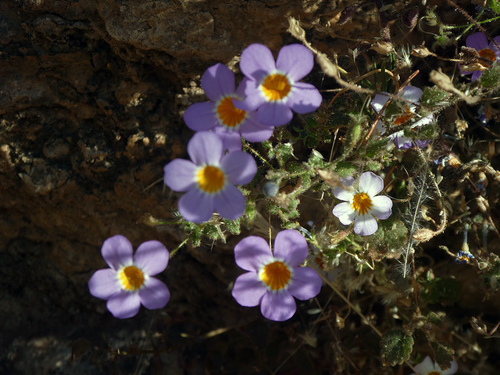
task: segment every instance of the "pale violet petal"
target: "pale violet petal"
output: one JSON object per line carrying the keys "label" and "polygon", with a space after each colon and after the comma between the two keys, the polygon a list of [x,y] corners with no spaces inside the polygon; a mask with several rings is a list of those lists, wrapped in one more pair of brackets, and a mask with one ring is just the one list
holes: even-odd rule
{"label": "pale violet petal", "polygon": [[133,254],[133,249],[132,245],[128,239],[121,235],[116,235],[105,240],[102,246],[101,251],[103,258],[106,262],[112,269],[116,270],[120,269],[124,265],[128,265],[132,264]]}
{"label": "pale violet petal", "polygon": [[322,279],[314,269],[307,267],[299,267],[294,270],[293,278],[288,287],[288,292],[294,297],[300,300],[307,300],[314,297],[318,295],[321,289],[322,285]]}
{"label": "pale violet petal", "polygon": [[292,120],[293,114],[292,110],[285,104],[281,102],[273,101],[275,102],[267,102],[263,104],[258,108],[257,113],[257,117],[259,121],[263,124],[273,126],[281,126],[286,124]]}
{"label": "pale violet petal", "polygon": [[159,309],[164,307],[168,302],[170,298],[170,293],[167,287],[164,283],[159,280],[155,278],[149,278],[146,282],[144,286],[139,292],[140,301],[146,308],[151,309]]}
{"label": "pale violet petal", "polygon": [[479,51],[488,47],[488,41],[485,35],[481,32],[477,32],[477,33],[471,35],[466,38],[466,46],[469,47],[473,48]]}
{"label": "pale violet petal", "polygon": [[[371,105],[377,113],[379,113],[389,99],[389,96],[384,92],[380,93],[382,94],[377,94],[371,102]],[[385,116],[385,111],[381,114]]]}
{"label": "pale violet petal", "polygon": [[196,132],[188,143],[187,151],[193,163],[199,166],[202,165],[218,165],[223,154],[223,144],[219,137],[214,132]]}
{"label": "pale violet petal", "polygon": [[263,316],[270,320],[277,321],[284,321],[289,319],[295,314],[296,310],[296,305],[295,301],[293,297],[289,292],[285,291],[280,291],[278,292],[269,292],[264,295],[261,302],[261,311]]}
{"label": "pale violet petal", "polygon": [[99,270],[94,273],[88,283],[90,294],[94,297],[107,300],[113,295],[121,290],[121,287],[117,275],[116,271],[108,268]]}
{"label": "pale violet petal", "polygon": [[134,265],[141,269],[143,273],[149,276],[153,276],[164,271],[168,264],[169,258],[169,253],[165,246],[159,241],[151,240],[153,241],[147,241],[139,245],[134,255]]}
{"label": "pale violet petal", "polygon": [[210,130],[219,125],[219,122],[216,114],[215,103],[211,102],[203,102],[201,103],[196,103],[187,108],[183,116],[185,122],[188,127],[193,130],[198,131],[206,131]]}
{"label": "pale violet petal", "polygon": [[266,293],[266,287],[262,281],[258,277],[257,273],[253,272],[249,272],[241,275],[236,279],[232,291],[232,295],[235,299],[241,306],[248,307],[253,307],[259,305],[261,302],[262,298]]}
{"label": "pale violet petal", "polygon": [[274,131],[274,127],[272,126],[262,124],[258,121],[257,117],[256,112],[250,112],[245,120],[241,125],[240,130],[241,135],[249,142],[262,142],[270,138]]}
{"label": "pale violet petal", "polygon": [[287,105],[294,111],[299,114],[303,114],[315,111],[322,103],[322,96],[318,89],[314,86],[310,84],[302,82],[296,82],[294,85],[294,90],[289,99]]}
{"label": "pale violet petal", "polygon": [[291,44],[281,48],[276,61],[276,67],[279,71],[284,72],[294,81],[298,81],[310,73],[314,65],[314,58],[312,52],[304,46],[300,44]]}
{"label": "pale violet petal", "polygon": [[215,210],[224,218],[231,220],[235,220],[242,216],[245,210],[245,199],[243,195],[239,189],[232,185],[227,184],[222,191],[214,196],[213,202]]}
{"label": "pale violet petal", "polygon": [[421,89],[417,87],[411,86],[407,86],[397,95],[399,96],[415,104],[415,105],[419,104],[422,93],[423,93]]}
{"label": "pale violet petal", "polygon": [[258,272],[261,266],[269,262],[274,258],[266,240],[257,236],[248,236],[240,241],[234,248],[235,260],[236,264],[241,268],[248,271]]}
{"label": "pale violet petal", "polygon": [[214,195],[203,193],[199,188],[195,187],[181,197],[178,202],[178,210],[185,220],[195,223],[199,223],[207,221],[211,218],[214,210]]}
{"label": "pale violet petal", "polygon": [[114,317],[121,319],[129,318],[135,316],[138,312],[140,308],[140,300],[139,293],[135,292],[132,293],[124,291],[120,291],[109,298],[107,303],[107,307]]}
{"label": "pale violet petal", "polygon": [[217,63],[206,70],[201,80],[201,85],[207,96],[214,102],[215,102],[224,96],[232,94],[235,92],[235,79],[234,74],[225,64]]}
{"label": "pale violet petal", "polygon": [[255,43],[250,45],[242,51],[239,67],[241,71],[245,76],[258,82],[261,81],[264,76],[276,69],[273,55],[269,48],[262,44]]}
{"label": "pale violet petal", "polygon": [[190,190],[196,183],[196,172],[197,168],[191,161],[183,159],[176,159],[168,163],[164,168],[164,182],[168,187],[174,191],[180,192],[184,192]]}
{"label": "pale violet petal", "polygon": [[297,231],[291,229],[287,229],[279,232],[276,236],[274,243],[274,255],[276,258],[284,260],[290,267],[297,267],[306,259],[308,252],[308,247],[307,242],[303,236]]}
{"label": "pale violet petal", "polygon": [[229,183],[236,185],[244,185],[250,183],[253,179],[257,171],[257,166],[255,160],[251,155],[241,151],[234,151],[223,156],[220,166]]}

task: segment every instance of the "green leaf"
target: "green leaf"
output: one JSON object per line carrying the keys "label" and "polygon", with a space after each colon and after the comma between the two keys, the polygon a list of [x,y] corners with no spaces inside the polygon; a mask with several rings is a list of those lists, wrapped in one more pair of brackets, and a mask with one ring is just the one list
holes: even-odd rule
{"label": "green leaf", "polygon": [[392,329],[384,334],[381,340],[381,356],[385,366],[394,366],[398,364],[401,364],[410,357],[413,347],[414,341],[412,337],[408,335],[401,329]]}
{"label": "green leaf", "polygon": [[498,14],[500,14],[500,4],[498,0],[488,0],[487,3],[486,7],[491,9],[493,11]]}

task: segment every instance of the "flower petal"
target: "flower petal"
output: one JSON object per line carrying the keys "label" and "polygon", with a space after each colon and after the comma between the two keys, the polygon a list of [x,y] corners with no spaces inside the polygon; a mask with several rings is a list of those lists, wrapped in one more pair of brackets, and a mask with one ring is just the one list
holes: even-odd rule
{"label": "flower petal", "polygon": [[211,218],[214,210],[214,195],[202,193],[196,186],[181,197],[178,202],[178,210],[185,220],[195,223],[199,223],[207,221]]}
{"label": "flower petal", "polygon": [[116,235],[105,240],[102,246],[101,251],[103,257],[106,262],[112,269],[117,270],[124,265],[128,265],[132,264],[133,247],[128,239],[121,235]]}
{"label": "flower petal", "polygon": [[228,184],[224,188],[220,193],[214,196],[213,202],[215,210],[224,218],[231,220],[235,220],[242,216],[245,210],[245,198],[242,193],[239,189],[232,185]]}
{"label": "flower petal", "polygon": [[259,107],[257,111],[257,118],[262,124],[274,126],[281,126],[286,124],[291,121],[293,115],[292,111],[286,104],[279,102],[266,102]]}
{"label": "flower petal", "polygon": [[217,134],[222,141],[224,150],[228,150],[229,152],[236,151],[240,151],[242,148],[241,136],[239,132],[230,130],[222,126],[217,126],[214,130],[215,134]]}
{"label": "flower petal", "polygon": [[298,81],[310,73],[314,65],[314,58],[312,52],[304,46],[300,44],[291,44],[281,48],[276,61],[276,67],[279,71],[284,72],[294,81]]}
{"label": "flower petal", "polygon": [[405,99],[410,101],[416,105],[418,105],[423,92],[420,88],[412,86],[407,86],[403,88],[403,90],[397,95]]}
{"label": "flower petal", "polygon": [[205,131],[195,133],[189,142],[187,148],[188,154],[195,165],[218,165],[222,156],[224,151],[222,142],[218,136],[212,132],[203,132]]}
{"label": "flower petal", "polygon": [[473,82],[477,80],[482,74],[482,71],[478,70],[472,72],[471,81]]}
{"label": "flower petal", "polygon": [[206,70],[201,80],[201,86],[211,101],[215,102],[220,99],[220,98],[229,94],[233,94],[235,90],[235,79],[234,74],[225,64],[217,63]]}
{"label": "flower petal", "polygon": [[294,269],[294,273],[290,284],[288,288],[288,292],[294,297],[300,300],[307,300],[314,297],[318,295],[321,289],[322,285],[322,279],[314,269],[307,267],[301,267]]}
{"label": "flower petal", "polygon": [[297,231],[290,229],[279,232],[276,236],[274,243],[274,257],[284,260],[291,267],[297,267],[306,259],[308,252],[308,247],[307,242],[303,236]]}
{"label": "flower petal", "polygon": [[257,273],[253,272],[249,272],[241,275],[235,280],[234,286],[232,291],[232,295],[240,306],[251,307],[257,306],[260,303],[262,298],[266,293],[266,287],[261,280],[258,279]]}
{"label": "flower petal", "polygon": [[[385,92],[380,93],[382,94],[377,94],[371,102],[371,105],[378,114],[382,109],[383,107],[389,99],[389,96],[383,94],[388,94]],[[385,109],[384,112],[383,111],[382,115],[385,115]]]}
{"label": "flower petal", "polygon": [[233,103],[236,108],[247,111],[254,111],[267,101],[262,92],[261,91],[259,81],[255,81],[247,78],[244,78],[240,84],[238,91],[244,92],[245,100],[233,100]]}
{"label": "flower petal", "polygon": [[492,42],[490,42],[489,46],[495,53],[497,57],[497,60],[500,60],[500,50],[496,47],[495,43],[497,44],[500,45],[500,36],[498,36],[492,39],[496,42],[494,43]]}
{"label": "flower petal", "polygon": [[466,38],[466,46],[469,47],[476,49],[478,51],[488,47],[488,42],[486,37],[483,33],[479,32],[476,33],[471,35]]}
{"label": "flower petal", "polygon": [[117,275],[116,271],[108,268],[109,269],[102,269],[95,272],[90,279],[88,284],[90,293],[94,297],[107,300],[114,294],[119,292],[121,289]]}
{"label": "flower petal", "polygon": [[424,360],[424,361],[419,364],[415,366],[414,365],[414,370],[418,372],[417,373],[421,374],[426,375],[430,372],[434,371],[434,364],[430,357],[428,355]]}
{"label": "flower petal", "polygon": [[146,308],[151,309],[159,309],[164,307],[168,302],[170,298],[170,293],[167,287],[164,283],[159,280],[155,278],[149,278],[143,288],[139,292],[140,301]]}
{"label": "flower petal", "polygon": [[362,236],[367,236],[372,234],[376,232],[378,228],[378,225],[376,220],[372,215],[369,214],[357,216],[354,222],[354,232]]}
{"label": "flower petal", "polygon": [[274,131],[274,127],[268,125],[264,125],[260,123],[257,118],[256,112],[251,112],[245,120],[240,127],[240,133],[247,141],[252,142],[262,142],[270,138]]}
{"label": "flower petal", "polygon": [[376,217],[381,220],[386,219],[391,216],[393,203],[389,197],[385,196],[377,196],[372,198],[372,203],[373,205],[370,210],[370,214],[374,215]]}
{"label": "flower petal", "polygon": [[404,131],[399,131],[395,133],[394,133],[389,136],[389,138],[393,140],[395,144],[398,149],[408,149],[412,147],[412,140],[404,135]]}
{"label": "flower petal", "polygon": [[256,43],[250,45],[242,52],[239,65],[242,73],[247,77],[259,82],[266,75],[276,69],[273,55],[269,48],[264,45]]}
{"label": "flower petal", "polygon": [[384,183],[382,178],[371,172],[364,172],[359,179],[358,187],[358,191],[367,193],[371,197],[372,197],[381,192],[384,187]]}
{"label": "flower petal", "polygon": [[250,155],[242,151],[235,151],[225,155],[221,161],[221,167],[229,183],[237,185],[244,185],[250,183],[253,179],[257,171],[257,166],[254,158]]}
{"label": "flower petal", "polygon": [[241,240],[234,248],[235,260],[236,264],[241,268],[248,271],[258,272],[261,266],[269,262],[273,257],[272,253],[266,240],[257,236],[250,236]]}
{"label": "flower petal", "polygon": [[322,96],[318,89],[314,86],[310,84],[302,82],[296,82],[294,85],[294,90],[289,99],[287,104],[291,109],[297,113],[302,114],[312,112],[316,110],[320,106],[322,102]]}
{"label": "flower petal", "polygon": [[269,292],[264,295],[261,302],[261,311],[263,316],[270,320],[277,321],[284,321],[289,319],[295,314],[296,310],[296,305],[295,301],[293,297],[289,292],[285,291],[279,291],[281,292],[273,293]]}
{"label": "flower petal", "polygon": [[165,270],[167,266],[169,259],[169,253],[165,246],[161,242],[152,240],[154,241],[147,241],[143,243],[138,247],[134,256],[134,264],[142,270],[142,272],[149,276],[153,276]]}
{"label": "flower petal", "polygon": [[442,371],[442,375],[452,375],[456,373],[458,369],[458,365],[456,361],[454,359],[450,364],[450,368],[446,370],[440,370]]}
{"label": "flower petal", "polygon": [[129,318],[134,316],[138,313],[140,306],[140,301],[139,292],[132,293],[124,291],[121,291],[111,296],[107,303],[107,307],[114,317],[121,319]]}
{"label": "flower petal", "polygon": [[206,131],[210,130],[219,125],[219,122],[216,113],[215,102],[203,102],[201,103],[195,103],[188,107],[183,116],[185,122],[188,127],[193,130],[198,131]]}
{"label": "flower petal", "polygon": [[[338,188],[333,189],[334,196],[339,199],[345,201],[350,201],[352,200],[355,193],[354,190],[347,190],[342,187],[338,187]],[[341,178],[341,182],[342,182],[344,186],[348,188],[354,185],[355,181],[354,177],[350,177],[345,178]]]}
{"label": "flower petal", "polygon": [[355,211],[350,202],[343,202],[343,203],[337,204],[334,208],[332,212],[334,216],[336,216],[343,225],[348,225],[352,223],[356,217],[357,216]]}
{"label": "flower petal", "polygon": [[182,159],[175,159],[164,167],[164,183],[171,189],[178,192],[184,192],[189,190],[193,188],[196,183],[195,179],[196,175],[196,170],[197,168],[191,161]]}

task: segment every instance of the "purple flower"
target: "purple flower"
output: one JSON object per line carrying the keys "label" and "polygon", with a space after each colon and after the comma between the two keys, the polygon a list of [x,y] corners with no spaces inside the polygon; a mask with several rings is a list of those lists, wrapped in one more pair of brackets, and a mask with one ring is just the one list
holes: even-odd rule
{"label": "purple flower", "polygon": [[383,179],[371,172],[365,172],[360,176],[356,187],[354,178],[350,177],[340,179],[349,190],[339,187],[333,190],[334,196],[345,202],[336,205],[333,210],[333,215],[339,218],[340,222],[345,225],[350,225],[354,220],[354,232],[362,236],[367,236],[376,232],[378,225],[375,217],[382,220],[388,218],[392,212],[392,200],[387,196],[375,196],[382,191],[384,186]]}
{"label": "purple flower", "polygon": [[180,199],[178,203],[179,212],[185,220],[196,223],[200,223],[210,219],[215,209],[223,217],[230,220],[235,220],[243,215],[245,208],[245,198],[235,184],[243,185],[251,182],[257,171],[255,160],[250,155],[238,150],[225,154],[222,140],[215,134],[211,132],[197,132],[188,143],[187,151],[192,161],[176,159],[167,164],[164,168],[164,183],[173,190],[180,192],[187,192]]}
{"label": "purple flower", "polygon": [[293,230],[284,230],[277,234],[274,244],[274,256],[268,244],[262,237],[250,236],[240,241],[235,247],[235,260],[237,265],[248,272],[241,275],[236,279],[232,293],[233,296],[240,305],[247,307],[253,307],[260,304],[263,316],[274,321],[284,321],[292,317],[297,309],[294,297],[300,300],[307,300],[316,296],[321,288],[323,282],[314,269],[306,267],[299,267],[308,254],[308,244],[301,234]]}
{"label": "purple flower", "polygon": [[224,148],[230,151],[241,149],[241,136],[251,142],[261,142],[270,138],[273,132],[273,127],[261,124],[257,119],[257,115],[255,111],[246,111],[239,109],[234,106],[234,101],[240,101],[244,99],[244,95],[241,85],[235,92],[235,78],[233,73],[229,68],[219,63],[207,69],[201,80],[201,85],[211,102],[196,103],[190,106],[186,111],[184,115],[184,119],[188,127],[196,131],[203,131],[214,130],[221,138],[224,144]]}
{"label": "purple flower", "polygon": [[[399,106],[397,113],[389,118],[389,120],[394,126],[398,126],[417,118],[415,111],[420,102],[420,99],[422,95],[422,90],[416,87],[411,86],[407,86],[397,95],[412,103],[404,101],[394,101],[390,103]],[[404,135],[404,131],[402,130],[390,135],[389,138],[394,141],[397,148],[402,149],[407,149],[413,146],[412,140]],[[378,114],[390,97],[382,93],[376,95],[370,104]],[[410,129],[420,128],[422,126],[432,123],[434,119],[432,114],[420,119],[412,124]],[[430,143],[430,140],[414,140],[415,144],[421,148]],[[385,126],[379,121],[377,124],[377,128],[382,135],[385,131]],[[382,116],[386,116],[386,110],[385,109]]]}
{"label": "purple flower", "polygon": [[124,236],[116,235],[104,241],[101,251],[103,257],[110,268],[96,271],[89,281],[89,291],[95,297],[106,300],[108,310],[117,318],[123,319],[135,316],[138,312],[141,304],[150,309],[160,309],[166,305],[170,297],[170,292],[165,284],[152,276],[156,275],[165,270],[169,260],[169,253],[163,244],[157,241],[148,241],[141,244],[133,256],[133,246]]}
{"label": "purple flower", "polygon": [[[428,355],[421,364],[419,364],[414,367],[415,371],[420,375],[451,375],[455,374],[458,369],[458,365],[457,362],[453,360],[450,364],[450,368],[446,370],[442,370],[438,364],[434,364],[430,357]],[[411,374],[414,375],[416,374]]]}
{"label": "purple flower", "polygon": [[246,110],[257,110],[257,118],[262,124],[276,126],[284,125],[290,121],[293,115],[292,110],[300,114],[311,112],[315,110],[321,105],[322,97],[318,90],[313,85],[298,81],[312,70],[314,64],[313,53],[303,46],[298,44],[292,44],[282,48],[275,63],[272,53],[267,47],[261,44],[251,44],[241,53],[240,68],[246,78],[242,81],[241,86],[246,97],[243,102],[235,103],[237,107]]}
{"label": "purple flower", "polygon": [[[489,43],[489,45],[486,37],[483,33],[479,32],[466,37],[466,46],[474,49],[478,52],[480,57],[486,60],[479,60],[473,64],[466,66],[460,65],[461,73],[465,75],[469,75],[472,74],[471,81],[476,81],[481,76],[483,71],[489,68],[490,64],[496,61],[500,61],[500,52],[493,42]],[[500,36],[498,36],[493,39],[498,44],[500,44]]]}

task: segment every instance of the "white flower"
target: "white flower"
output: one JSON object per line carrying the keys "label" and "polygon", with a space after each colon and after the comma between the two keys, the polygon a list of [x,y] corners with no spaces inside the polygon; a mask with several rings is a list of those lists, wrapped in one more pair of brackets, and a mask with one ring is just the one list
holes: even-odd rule
{"label": "white flower", "polygon": [[[399,126],[416,119],[417,117],[416,110],[423,92],[419,88],[411,86],[405,86],[398,95],[400,97],[408,101],[400,101],[396,102],[400,110],[397,115],[393,115],[390,119],[393,126]],[[390,134],[389,138],[395,142],[397,148],[402,149],[407,149],[413,147],[412,139],[405,136],[403,130]],[[371,105],[378,114],[389,99],[389,96],[382,93],[375,96],[371,103]],[[411,125],[411,129],[419,128],[424,125],[428,125],[434,121],[434,116],[430,114],[418,120]],[[422,148],[429,144],[430,140],[416,140],[415,143],[417,146]],[[375,127],[382,135],[385,131],[385,127],[380,120]],[[387,115],[385,109],[382,114],[383,116]]]}
{"label": "white flower", "polygon": [[357,186],[354,186],[355,182],[353,177],[341,178],[342,182],[349,190],[340,187],[333,190],[335,197],[345,202],[336,205],[333,210],[333,214],[338,217],[341,223],[345,225],[350,225],[354,220],[354,232],[362,236],[366,236],[375,233],[378,227],[376,219],[386,219],[392,214],[392,203],[391,199],[385,196],[376,196],[384,187],[383,179],[371,172],[365,172],[359,178]]}
{"label": "white flower", "polygon": [[[420,375],[450,375],[455,374],[458,369],[458,365],[457,362],[453,360],[450,364],[452,366],[446,370],[441,370],[440,366],[436,363],[435,365],[429,356],[427,356],[422,363],[419,364],[414,367],[415,371]],[[416,374],[411,374],[414,375]]]}

